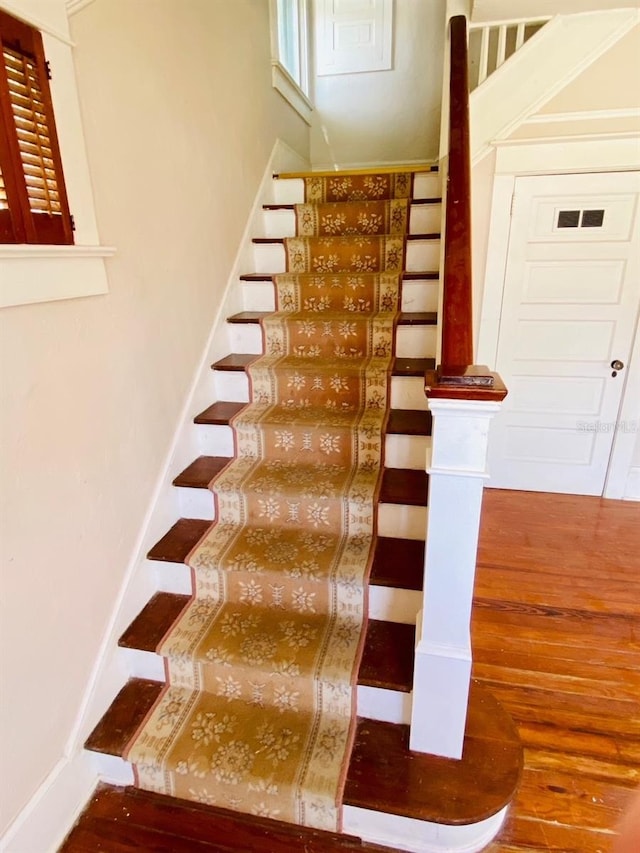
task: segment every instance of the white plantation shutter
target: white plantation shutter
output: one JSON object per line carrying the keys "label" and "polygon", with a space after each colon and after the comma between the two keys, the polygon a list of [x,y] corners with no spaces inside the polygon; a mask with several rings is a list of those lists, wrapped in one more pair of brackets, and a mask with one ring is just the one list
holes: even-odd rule
{"label": "white plantation shutter", "polygon": [[53,243],[73,243],[71,223],[65,191],[41,36],[38,31],[0,11],[0,39],[2,47],[2,63],[0,67],[0,166],[3,176],[0,192],[0,242]]}

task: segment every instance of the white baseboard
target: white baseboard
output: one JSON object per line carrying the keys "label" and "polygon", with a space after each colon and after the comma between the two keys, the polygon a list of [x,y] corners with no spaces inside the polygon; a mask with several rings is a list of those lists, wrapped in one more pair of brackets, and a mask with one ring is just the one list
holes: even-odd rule
{"label": "white baseboard", "polygon": [[0,840],[0,852],[5,853],[55,853],[94,791],[99,777],[89,753],[79,752],[72,757],[61,760]]}

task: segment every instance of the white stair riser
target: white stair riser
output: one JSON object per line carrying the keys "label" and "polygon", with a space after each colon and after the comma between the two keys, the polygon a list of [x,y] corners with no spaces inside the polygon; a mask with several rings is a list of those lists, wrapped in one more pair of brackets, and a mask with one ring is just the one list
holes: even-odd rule
{"label": "white stair riser", "polygon": [[384,537],[424,540],[426,531],[427,515],[427,507],[380,503],[378,507],[378,535]]}
{"label": "white stair riser", "polygon": [[[265,210],[263,214],[263,236],[270,238],[280,238],[296,236],[296,216],[293,210],[282,209],[280,210]],[[431,204],[429,205],[415,205],[411,207],[409,221],[409,234],[415,234],[436,233],[440,231],[441,225],[441,204]]]}
{"label": "white stair riser", "polygon": [[[378,507],[378,533],[382,536],[394,536],[402,538],[421,539],[425,538],[426,512],[426,507],[417,507],[402,505],[381,503]],[[178,507],[180,516],[187,518],[197,518],[214,521],[215,517],[215,506],[212,493],[209,489],[177,487]]]}
{"label": "white stair riser", "polygon": [[179,512],[181,517],[186,518],[197,518],[205,520],[213,520],[215,517],[215,508],[213,494],[209,489],[203,488],[194,488],[178,487],[177,490]]}
{"label": "white stair riser", "polygon": [[411,409],[424,411],[428,410],[428,404],[424,389],[424,377],[420,376],[394,376],[391,381],[390,404],[391,408],[404,409]]}
{"label": "white stair riser", "polygon": [[369,584],[369,618],[377,620],[415,625],[418,611],[422,608],[422,593],[418,591],[393,588]]}
{"label": "white stair riser", "polygon": [[[358,716],[365,716],[370,719],[399,723],[409,723],[411,716],[411,694],[387,689],[357,686],[358,700],[357,710]],[[159,682],[165,681],[164,658],[156,653],[127,648],[120,648],[119,653],[127,669],[129,677],[134,678],[147,679]]]}
{"label": "white stair riser", "polygon": [[[428,451],[431,445],[431,439],[427,436],[417,436],[401,434],[388,434],[385,441],[385,467],[392,468],[408,468],[425,471]],[[200,455],[230,457],[234,455],[233,429],[229,426],[205,425],[197,425],[198,448]]]}
{"label": "white stair riser", "polygon": [[[426,411],[428,407],[424,391],[424,378],[420,376],[415,377],[393,376],[391,382],[390,404],[392,408],[422,410]],[[249,402],[249,397],[248,377],[244,371],[233,371],[215,370],[214,375],[216,399],[234,402]]]}
{"label": "white stair riser", "polygon": [[[304,202],[304,183],[302,179],[274,179],[274,203],[279,204],[292,204]],[[417,199],[441,197],[441,183],[439,174],[435,172],[417,172],[414,178],[413,198]]]}
{"label": "white stair riser", "polygon": [[[435,326],[416,326],[398,325],[396,334],[395,354],[399,357],[435,357],[436,347],[437,330]],[[263,352],[263,338],[260,324],[238,323],[227,323],[230,352],[241,353],[254,353],[258,354]]]}
{"label": "white stair riser", "polygon": [[346,805],[342,809],[343,820],[342,831],[361,838],[365,842],[387,846],[391,849],[411,853],[477,853],[485,849],[501,828],[507,812],[508,805],[492,816],[473,824],[451,825],[442,824]]}
{"label": "white stair riser", "polygon": [[426,470],[426,465],[431,444],[431,436],[416,436],[400,434],[386,435],[385,448],[385,456],[384,463],[386,468],[399,468],[419,470]]}
{"label": "white stair riser", "polygon": [[[438,311],[439,282],[430,280],[411,280],[402,282],[402,289],[401,310],[411,312]],[[275,298],[274,285],[271,281],[263,282],[242,282],[243,310],[248,311],[265,311],[269,312],[275,310]]]}
{"label": "white stair riser", "polygon": [[[440,256],[440,240],[412,240],[407,243],[406,256],[406,271],[433,271],[438,269]],[[286,271],[285,252],[283,244],[279,243],[253,243],[254,269],[256,273],[282,273]]]}

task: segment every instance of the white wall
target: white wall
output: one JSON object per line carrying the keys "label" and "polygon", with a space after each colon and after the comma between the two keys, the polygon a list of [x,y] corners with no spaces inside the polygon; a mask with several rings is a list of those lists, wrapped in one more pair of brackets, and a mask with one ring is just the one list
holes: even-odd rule
{"label": "white wall", "polygon": [[78,82],[101,240],[118,248],[108,267],[110,292],[104,296],[15,307],[1,312],[1,528],[2,763],[2,833],[63,756],[95,661],[186,395],[221,298],[250,209],[276,137],[308,157],[308,128],[270,85],[268,0],[97,0],[72,18]]}
{"label": "white wall", "polygon": [[438,154],[443,58],[443,40],[445,0],[394,0],[393,70],[316,77],[314,87],[316,110],[312,132],[311,156],[314,168],[333,168],[337,166],[407,162],[436,159]]}
{"label": "white wall", "polygon": [[511,0],[473,0],[471,18],[475,21],[493,21],[511,19],[518,17],[531,17],[561,14],[573,14],[582,12],[621,8],[636,7],[640,6],[640,0],[520,0],[516,3]]}
{"label": "white wall", "polygon": [[[509,234],[509,208],[516,175],[558,173],[576,171],[608,171],[638,169],[638,140],[640,97],[638,87],[630,84],[640,73],[640,26],[635,26],[516,129],[473,169],[473,253],[475,316],[482,312],[482,321],[476,325],[477,357],[493,366],[498,337],[500,316],[500,299]],[[626,440],[617,444],[612,457],[612,467],[621,467],[619,482],[628,476],[626,490],[617,488],[620,496],[640,498],[640,439],[636,443],[634,458]],[[629,386],[623,401],[624,421],[639,422],[638,395]],[[635,372],[638,368],[637,343],[628,367]]]}

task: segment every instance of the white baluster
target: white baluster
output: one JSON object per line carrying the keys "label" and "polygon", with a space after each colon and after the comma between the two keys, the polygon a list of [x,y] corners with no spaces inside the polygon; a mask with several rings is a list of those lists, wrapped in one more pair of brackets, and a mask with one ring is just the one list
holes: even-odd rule
{"label": "white baluster", "polygon": [[526,23],[522,22],[517,25],[516,34],[516,38],[515,51],[519,50],[523,46],[525,38],[525,29]]}
{"label": "white baluster", "polygon": [[486,79],[488,70],[489,43],[490,33],[490,27],[483,27],[481,35],[481,44],[479,64],[478,75],[478,87]]}
{"label": "white baluster", "polygon": [[506,47],[507,25],[501,25],[498,30],[498,41],[496,63],[496,69],[500,67],[504,63],[506,54]]}

